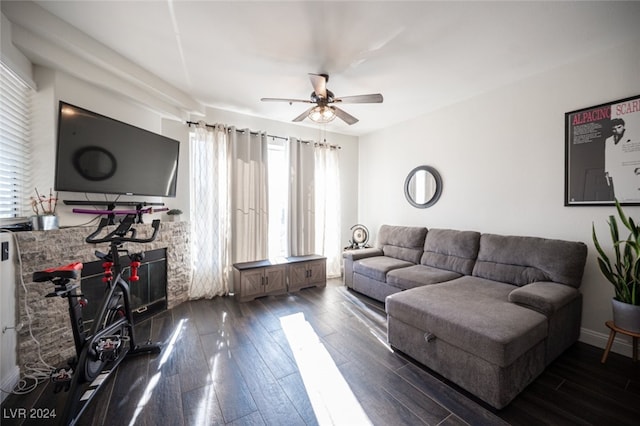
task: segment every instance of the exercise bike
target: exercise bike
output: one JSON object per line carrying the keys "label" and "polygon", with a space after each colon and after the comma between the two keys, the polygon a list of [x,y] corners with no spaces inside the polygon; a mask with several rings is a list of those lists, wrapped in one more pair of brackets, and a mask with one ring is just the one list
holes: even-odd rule
{"label": "exercise bike", "polygon": [[45,297],[61,297],[67,299],[76,353],[76,357],[70,361],[68,367],[56,369],[51,375],[51,380],[54,384],[54,392],[66,391],[68,394],[62,415],[58,416],[59,424],[74,426],[100,387],[126,357],[138,354],[156,354],[161,352],[161,345],[147,342],[143,345],[138,345],[135,337],[129,285],[122,277],[123,269],[120,263],[120,254],[125,253],[131,260],[130,282],[138,281],[137,270],[145,253],[130,253],[122,247],[125,242],[146,243],[154,241],[158,233],[160,221],[155,219],[152,224],[153,232],[149,238],[136,238],[136,231],[133,227],[137,215],[130,214],[124,217],[117,228],[103,237],[97,237],[108,223],[107,219],[102,219],[96,231],[86,237],[85,241],[92,244],[110,243],[109,253],[95,252],[96,256],[103,261],[105,289],[105,293],[89,331],[85,329],[82,312],[87,303],[84,295],[78,292],[79,284],[74,282],[79,278],[83,264],[78,262],[63,266],[33,273],[33,282],[51,281],[56,288]]}

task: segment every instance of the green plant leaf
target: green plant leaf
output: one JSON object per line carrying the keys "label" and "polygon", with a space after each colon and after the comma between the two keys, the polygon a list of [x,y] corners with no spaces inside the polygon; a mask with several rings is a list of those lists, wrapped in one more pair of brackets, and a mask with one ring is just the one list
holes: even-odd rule
{"label": "green plant leaf", "polygon": [[602,258],[607,262],[605,263],[610,264],[608,257],[605,253],[600,244],[597,237],[594,224],[592,224],[592,238],[597,251],[601,258]]}
{"label": "green plant leaf", "polygon": [[620,256],[621,256],[619,244],[619,234],[617,222],[614,216],[609,216],[609,222],[611,237],[613,243],[615,258],[615,263],[618,264],[620,263]]}
{"label": "green plant leaf", "polygon": [[614,286],[615,287],[617,287],[617,283],[618,281],[615,277],[615,275],[611,269],[611,266],[600,258],[598,258],[598,263],[601,271],[607,280],[611,282]]}
{"label": "green plant leaf", "polygon": [[621,221],[627,229],[631,230],[632,229],[630,224],[620,204],[617,199],[615,199],[615,203],[617,211]]}
{"label": "green plant leaf", "polygon": [[592,222],[592,237],[599,256],[597,260],[600,269],[605,278],[614,286],[616,299],[622,302],[638,305],[640,304],[640,228],[632,218],[626,216],[618,201],[616,199],[616,208],[620,221],[629,232],[626,239],[621,239],[617,219],[611,214],[608,221],[614,254],[613,258],[609,257],[598,240],[595,230],[595,226]]}
{"label": "green plant leaf", "polygon": [[631,286],[630,303],[634,305],[640,305],[640,258],[636,258],[633,269],[634,280]]}

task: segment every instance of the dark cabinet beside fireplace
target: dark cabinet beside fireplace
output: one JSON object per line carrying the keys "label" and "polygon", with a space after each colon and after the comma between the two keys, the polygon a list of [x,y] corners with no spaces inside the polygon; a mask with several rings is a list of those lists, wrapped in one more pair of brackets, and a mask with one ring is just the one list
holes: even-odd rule
{"label": "dark cabinet beside fireplace", "polygon": [[[139,322],[150,317],[159,312],[167,309],[167,275],[166,248],[145,251],[145,256],[138,271],[139,280],[129,284],[132,307],[135,322]],[[82,292],[88,301],[88,305],[84,308],[83,313],[85,321],[85,327],[90,327],[105,291],[105,284],[102,280],[104,275],[101,261],[84,263],[81,285]],[[119,257],[121,264],[125,270],[123,274],[124,279],[128,282],[130,271],[130,260],[127,255]]]}

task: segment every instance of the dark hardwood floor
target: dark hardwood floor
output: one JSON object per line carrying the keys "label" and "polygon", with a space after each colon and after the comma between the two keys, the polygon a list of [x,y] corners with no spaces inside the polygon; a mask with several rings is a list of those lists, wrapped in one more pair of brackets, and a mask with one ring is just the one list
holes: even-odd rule
{"label": "dark hardwood floor", "polygon": [[[505,409],[497,412],[437,375],[422,368],[400,353],[394,352],[386,345],[386,326],[383,305],[344,288],[338,280],[330,280],[326,288],[314,288],[283,296],[262,298],[249,303],[238,303],[232,298],[191,301],[155,316],[136,327],[139,336],[165,342],[163,354],[138,356],[125,361],[99,392],[79,423],[83,425],[207,425],[211,424],[256,425],[374,424],[379,425],[489,425],[640,424],[640,366],[625,357],[612,353],[605,365],[600,364],[601,349],[579,343],[570,348]],[[50,383],[44,383],[26,396],[10,395],[2,405],[2,425],[48,424],[44,420],[11,418],[11,409],[31,407],[62,410],[64,393],[54,395]]]}

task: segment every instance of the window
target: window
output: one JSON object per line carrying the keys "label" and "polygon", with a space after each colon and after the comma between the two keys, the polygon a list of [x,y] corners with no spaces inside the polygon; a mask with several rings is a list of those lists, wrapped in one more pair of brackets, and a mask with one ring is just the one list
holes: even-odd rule
{"label": "window", "polygon": [[268,249],[269,258],[284,257],[287,252],[287,227],[288,199],[288,175],[289,168],[287,158],[286,141],[273,139],[268,146],[268,181],[269,219],[269,237]]}
{"label": "window", "polygon": [[30,107],[31,89],[26,85],[10,70],[0,63],[0,219],[13,218],[27,215],[30,173],[30,151],[29,147],[30,129]]}

